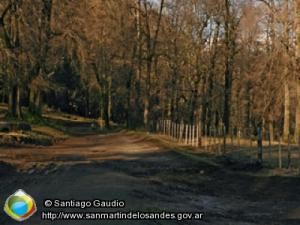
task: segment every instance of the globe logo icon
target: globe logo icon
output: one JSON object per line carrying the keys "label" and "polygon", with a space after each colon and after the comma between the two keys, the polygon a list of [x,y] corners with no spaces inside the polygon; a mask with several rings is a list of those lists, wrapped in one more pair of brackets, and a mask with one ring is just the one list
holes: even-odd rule
{"label": "globe logo icon", "polygon": [[5,213],[13,219],[20,222],[26,220],[32,216],[37,210],[35,200],[29,195],[24,191],[20,189],[20,190],[17,191],[12,195],[8,197],[5,203],[4,209]]}

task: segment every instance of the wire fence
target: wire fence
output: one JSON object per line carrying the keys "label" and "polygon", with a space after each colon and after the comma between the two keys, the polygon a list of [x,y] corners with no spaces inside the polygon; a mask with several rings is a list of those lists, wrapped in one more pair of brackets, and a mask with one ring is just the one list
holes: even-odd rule
{"label": "wire fence", "polygon": [[236,157],[251,159],[272,167],[285,168],[300,168],[300,143],[295,144],[292,140],[291,135],[289,135],[287,140],[284,142],[281,135],[277,134],[275,139],[272,138],[269,132],[264,132],[260,129],[258,129],[255,135],[254,135],[247,131],[244,132],[238,131],[229,135],[225,135],[225,127],[221,126],[217,129],[203,129],[207,132],[202,132],[203,128],[200,123],[196,124],[177,123],[170,120],[159,120],[156,125],[156,133],[169,137],[173,141],[184,146],[191,146],[202,151],[220,155],[230,155]]}

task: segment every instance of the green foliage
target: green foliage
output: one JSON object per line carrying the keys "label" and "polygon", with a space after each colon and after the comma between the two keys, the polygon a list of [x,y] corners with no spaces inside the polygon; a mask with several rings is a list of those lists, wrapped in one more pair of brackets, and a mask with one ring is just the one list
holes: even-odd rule
{"label": "green foliage", "polygon": [[28,111],[29,112],[24,113],[23,116],[23,120],[31,124],[34,124],[45,125],[45,121],[43,120],[42,116],[41,116],[37,114],[32,113]]}

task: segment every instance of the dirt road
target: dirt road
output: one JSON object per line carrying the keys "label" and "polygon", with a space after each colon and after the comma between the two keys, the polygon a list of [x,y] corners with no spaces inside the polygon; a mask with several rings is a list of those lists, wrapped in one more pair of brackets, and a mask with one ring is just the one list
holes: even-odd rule
{"label": "dirt road", "polygon": [[[201,161],[197,161],[169,149],[165,149],[141,136],[121,132],[121,133],[72,138],[61,144],[46,148],[16,148],[12,149],[0,148],[0,161],[6,162],[0,165],[0,205],[4,204],[5,198],[18,189],[23,189],[33,196],[36,200],[38,208],[36,215],[23,224],[141,224],[145,225],[149,224],[180,224],[185,225],[194,224],[233,225],[252,225],[256,224],[269,225],[300,224],[298,220],[287,220],[288,215],[297,216],[297,208],[300,208],[300,182],[299,178],[268,177],[259,177],[229,170],[225,170],[221,167],[211,165]],[[110,200],[117,199],[124,200],[126,204],[125,211],[139,210],[147,212],[173,211],[205,212],[204,221],[187,220],[183,221],[60,221],[53,222],[41,220],[41,211],[46,210],[43,206],[43,199],[83,200],[102,199]],[[0,224],[18,224],[7,217],[4,213],[0,211]]]}

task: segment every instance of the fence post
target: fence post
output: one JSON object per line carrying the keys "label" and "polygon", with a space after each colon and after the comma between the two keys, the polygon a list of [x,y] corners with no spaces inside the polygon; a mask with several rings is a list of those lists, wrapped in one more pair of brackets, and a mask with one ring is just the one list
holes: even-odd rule
{"label": "fence post", "polygon": [[271,136],[270,132],[268,132],[268,136],[269,146],[269,159],[271,163],[272,161],[272,143]]}
{"label": "fence post", "polygon": [[184,125],[183,121],[181,121],[180,126],[180,133],[179,142],[182,143],[183,143],[183,139]]}
{"label": "fence post", "polygon": [[233,148],[234,142],[234,132],[232,128],[230,131],[231,136],[230,134],[231,144]]}
{"label": "fence post", "polygon": [[176,123],[175,122],[171,122],[173,123],[173,133],[172,138],[175,139],[176,139]]}
{"label": "fence post", "polygon": [[176,139],[176,124],[177,123],[173,122],[173,139]]}
{"label": "fence post", "polygon": [[198,126],[199,132],[199,136],[198,143],[199,141],[199,146],[202,147],[202,126],[200,121],[199,124],[199,128]]}
{"label": "fence post", "polygon": [[197,124],[196,127],[196,146],[198,149],[199,145],[199,124]]}
{"label": "fence post", "polygon": [[192,138],[191,143],[192,141],[191,145],[194,146],[195,146],[195,126],[193,123],[192,128]]}
{"label": "fence post", "polygon": [[257,141],[258,145],[258,160],[261,164],[263,160],[263,152],[262,137],[262,132],[261,128],[258,128],[258,138],[257,136],[258,140],[257,138],[258,143]]}
{"label": "fence post", "polygon": [[291,151],[290,140],[291,142],[290,132],[288,135],[288,157],[287,168],[290,168],[291,164]]}
{"label": "fence post", "polygon": [[169,120],[166,120],[166,134],[164,135],[168,136],[169,134]]}
{"label": "fence post", "polygon": [[223,154],[226,154],[226,129],[225,125],[222,125],[223,133]]}
{"label": "fence post", "polygon": [[209,139],[208,135],[209,137],[208,132],[208,127],[206,123],[205,125],[204,133],[205,141],[204,139],[205,143],[205,149],[208,150],[208,137]]}
{"label": "fence post", "polygon": [[168,120],[165,120],[165,134],[167,137],[168,131]]}
{"label": "fence post", "polygon": [[209,126],[208,135],[208,146],[210,151],[211,149],[211,140],[212,142],[211,135],[212,137],[211,133],[211,129]]}
{"label": "fence post", "polygon": [[241,147],[241,141],[240,143],[241,139],[241,132],[242,131],[238,130],[238,151],[240,151]]}
{"label": "fence post", "polygon": [[189,128],[190,132],[189,141],[189,145],[193,144],[192,143],[192,125],[190,124],[189,126],[190,130]]}
{"label": "fence post", "polygon": [[300,135],[298,138],[298,145],[299,159],[299,174],[300,172]]}
{"label": "fence post", "polygon": [[175,125],[173,121],[171,121],[171,137],[173,140],[174,136],[174,125]]}
{"label": "fence post", "polygon": [[180,123],[177,124],[178,127],[177,130],[178,128],[177,133],[177,141],[180,142],[179,139],[180,141],[180,130],[181,126],[180,128]]}
{"label": "fence post", "polygon": [[185,143],[187,146],[188,142],[188,129],[189,127],[187,123],[185,126]]}
{"label": "fence post", "polygon": [[213,144],[212,149],[213,147],[213,151],[215,151],[216,143],[216,132],[215,128],[212,128],[212,132]]}
{"label": "fence post", "polygon": [[160,118],[159,123],[159,134],[161,134],[162,130],[162,122],[161,124],[162,120]]}
{"label": "fence post", "polygon": [[282,149],[281,142],[282,144],[282,139],[279,133],[279,141],[278,156],[278,160],[280,170],[282,167]]}

